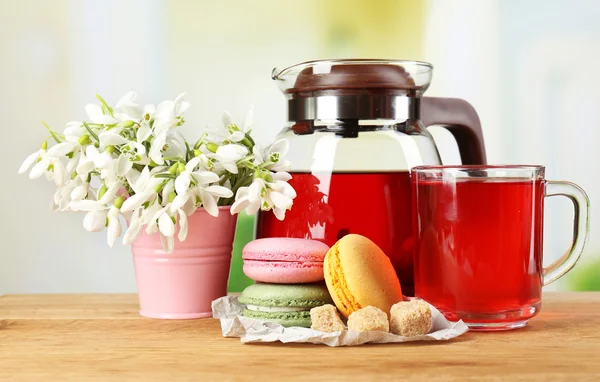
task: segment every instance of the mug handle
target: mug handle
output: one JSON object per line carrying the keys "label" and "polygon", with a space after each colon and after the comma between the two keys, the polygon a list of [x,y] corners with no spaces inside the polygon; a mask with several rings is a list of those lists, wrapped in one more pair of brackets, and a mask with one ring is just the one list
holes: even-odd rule
{"label": "mug handle", "polygon": [[543,269],[543,287],[555,281],[564,275],[573,268],[581,256],[587,241],[589,232],[589,198],[583,189],[574,183],[563,181],[546,181],[545,196],[547,197],[560,195],[565,196],[573,202],[574,212],[573,239],[570,247],[565,254],[548,267]]}

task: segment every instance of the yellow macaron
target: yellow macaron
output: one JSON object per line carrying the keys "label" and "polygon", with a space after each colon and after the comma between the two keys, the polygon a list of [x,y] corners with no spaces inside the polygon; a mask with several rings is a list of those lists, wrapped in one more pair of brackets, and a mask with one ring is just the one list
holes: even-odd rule
{"label": "yellow macaron", "polygon": [[391,306],[402,300],[401,285],[390,260],[380,248],[371,240],[363,236],[355,234],[349,234],[340,239],[329,250],[324,259],[324,273],[325,281],[331,296],[341,314],[347,319],[352,312],[370,305],[380,309],[389,315]]}

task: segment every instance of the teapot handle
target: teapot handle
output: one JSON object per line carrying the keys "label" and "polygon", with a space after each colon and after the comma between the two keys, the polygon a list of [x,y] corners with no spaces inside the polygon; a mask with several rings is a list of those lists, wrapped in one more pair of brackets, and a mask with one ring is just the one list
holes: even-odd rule
{"label": "teapot handle", "polygon": [[421,101],[421,120],[425,127],[433,125],[444,125],[453,135],[457,142],[463,165],[483,165],[487,163],[484,141],[480,120],[473,106],[463,99],[453,98],[431,97],[423,97]]}

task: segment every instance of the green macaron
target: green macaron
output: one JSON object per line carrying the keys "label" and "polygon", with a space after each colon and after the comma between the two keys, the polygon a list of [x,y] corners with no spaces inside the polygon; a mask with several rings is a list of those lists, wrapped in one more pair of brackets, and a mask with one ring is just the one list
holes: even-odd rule
{"label": "green macaron", "polygon": [[326,286],[322,281],[318,283],[304,284],[270,284],[262,283],[251,285],[246,288],[238,299],[240,303],[246,305],[244,310],[243,315],[247,317],[276,323],[286,327],[298,326],[301,327],[311,327],[310,310],[311,308],[333,303]]}

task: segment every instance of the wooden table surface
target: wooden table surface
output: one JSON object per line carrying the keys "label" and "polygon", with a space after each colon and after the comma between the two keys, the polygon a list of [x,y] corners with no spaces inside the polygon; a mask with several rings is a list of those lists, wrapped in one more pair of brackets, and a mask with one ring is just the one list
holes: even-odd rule
{"label": "wooden table surface", "polygon": [[483,333],[469,332],[451,341],[444,341],[331,348],[323,345],[301,344],[241,344],[238,338],[222,338],[219,322],[215,319],[177,321],[148,319],[139,317],[136,295],[14,295],[0,296],[0,381],[112,381],[166,381],[293,380],[358,381],[419,380],[424,381],[453,380],[600,381],[600,293],[545,293],[542,311],[526,328],[509,332]]}

